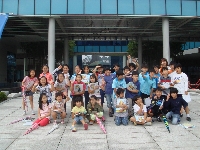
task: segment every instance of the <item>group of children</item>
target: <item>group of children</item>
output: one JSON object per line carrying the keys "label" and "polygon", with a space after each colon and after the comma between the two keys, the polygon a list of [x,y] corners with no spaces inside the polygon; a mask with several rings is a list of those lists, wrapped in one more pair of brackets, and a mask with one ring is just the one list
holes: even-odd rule
{"label": "group of children", "polygon": [[[57,123],[57,118],[59,114],[61,118],[61,123],[64,123],[64,118],[66,118],[66,104],[72,97],[71,108],[71,115],[73,120],[71,128],[72,132],[76,132],[75,124],[82,123],[85,130],[88,130],[88,125],[85,121],[86,117],[90,125],[94,124],[96,118],[100,118],[103,121],[105,121],[103,108],[104,98],[106,98],[107,104],[109,111],[109,117],[114,117],[115,123],[118,127],[121,124],[128,125],[129,119],[135,125],[139,124],[146,125],[151,125],[152,121],[152,118],[157,118],[158,121],[161,121],[161,117],[164,113],[168,119],[172,120],[172,124],[178,124],[182,115],[182,110],[185,110],[187,116],[186,120],[191,121],[189,114],[188,104],[182,97],[183,94],[188,95],[188,80],[187,75],[181,71],[182,67],[181,64],[176,64],[172,61],[169,68],[166,58],[161,59],[161,67],[156,66],[152,69],[148,69],[147,65],[141,66],[141,74],[138,73],[139,64],[136,61],[132,62],[127,62],[127,64],[122,71],[117,63],[114,67],[115,72],[111,73],[111,68],[105,68],[101,65],[96,66],[91,73],[88,66],[84,66],[83,71],[81,69],[78,65],[75,68],[75,73],[70,78],[68,65],[59,66],[50,75],[47,65],[43,66],[43,71],[39,77],[39,82],[35,74],[35,70],[30,70],[29,75],[25,77],[22,83],[24,95],[29,96],[33,116],[34,115],[33,106],[33,92],[40,91],[38,114],[38,118],[36,121],[40,126],[44,126],[48,124],[50,120],[51,115],[56,125]],[[151,99],[150,106],[147,107],[145,104],[149,97]],[[24,116],[26,113],[24,100],[23,99],[23,104]],[[52,98],[52,92],[55,91],[55,99]],[[53,82],[53,77],[57,78],[55,82]],[[70,90],[70,95],[68,95],[68,90]]]}

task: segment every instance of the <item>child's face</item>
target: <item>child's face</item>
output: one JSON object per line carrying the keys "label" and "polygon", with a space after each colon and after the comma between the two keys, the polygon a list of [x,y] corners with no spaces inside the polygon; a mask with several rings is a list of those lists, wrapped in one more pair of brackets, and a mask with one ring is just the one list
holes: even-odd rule
{"label": "child's face", "polygon": [[142,68],[142,70],[141,68],[142,72],[146,73],[148,70],[148,68]]}
{"label": "child's face", "polygon": [[140,97],[135,101],[137,105],[138,104],[141,104],[142,102],[142,98]]}
{"label": "child's face", "polygon": [[80,101],[78,102],[76,102],[76,106],[79,107],[83,106],[82,105],[82,102]]}
{"label": "child's face", "polygon": [[163,70],[162,74],[164,75],[168,75],[168,70]]}
{"label": "child's face", "polygon": [[120,67],[116,66],[114,66],[114,68],[115,72],[119,70]]}
{"label": "child's face", "polygon": [[103,68],[99,67],[98,69],[98,73],[102,73],[103,72]]}
{"label": "child's face", "polygon": [[167,64],[167,62],[166,61],[162,61],[161,64],[162,66],[166,66]]}
{"label": "child's face", "polygon": [[170,65],[170,67],[173,71],[174,69],[174,65]]}
{"label": "child's face", "polygon": [[130,69],[124,69],[124,74],[126,74],[129,70]]}
{"label": "child's face", "polygon": [[80,70],[79,66],[76,66],[75,68],[75,72],[77,75],[80,71]]}
{"label": "child's face", "polygon": [[44,66],[42,70],[43,70],[43,73],[47,73],[49,70],[50,69],[46,66]]}
{"label": "child's face", "polygon": [[63,67],[63,72],[66,73],[70,72],[69,71],[69,68],[66,66]]}
{"label": "child's face", "polygon": [[87,74],[89,73],[89,68],[87,67],[84,68],[84,73]]}
{"label": "child's face", "polygon": [[119,75],[118,77],[117,75],[118,80],[119,80],[123,79],[123,75]]}
{"label": "child's face", "polygon": [[90,98],[90,101],[92,105],[95,105],[96,101],[94,98]]}
{"label": "child's face", "polygon": [[44,95],[42,98],[42,102],[45,104],[47,101],[47,97]]}
{"label": "child's face", "polygon": [[177,74],[181,73],[181,68],[179,67],[176,68],[176,73],[179,73]]}
{"label": "child's face", "polygon": [[155,72],[158,73],[159,69],[156,67],[154,67]]}
{"label": "child's face", "polygon": [[109,76],[111,72],[109,71],[111,70],[106,70],[105,73],[106,76]]}
{"label": "child's face", "polygon": [[177,93],[171,93],[172,98],[175,99],[177,98]]}
{"label": "child's face", "polygon": [[134,70],[135,68],[131,66],[130,67],[129,66],[130,70]]}
{"label": "child's face", "polygon": [[40,83],[43,85],[47,84],[46,83],[46,79],[44,77],[40,79]]}
{"label": "child's face", "polygon": [[62,96],[57,96],[56,99],[59,103],[60,102],[62,101]]}
{"label": "child's face", "polygon": [[124,92],[120,93],[119,97],[122,98],[124,98]]}
{"label": "child's face", "polygon": [[82,79],[80,75],[79,74],[76,78],[77,83],[78,82],[81,82]]}
{"label": "child's face", "polygon": [[133,82],[134,81],[138,81],[138,75],[132,75]]}
{"label": "child's face", "polygon": [[90,76],[90,80],[93,84],[95,82],[95,78],[91,77]]}
{"label": "child's face", "polygon": [[161,91],[157,91],[157,89],[155,93],[156,95],[156,96],[160,98],[162,94],[162,92]]}
{"label": "child's face", "polygon": [[35,71],[32,70],[30,73],[30,76],[33,77],[35,76]]}
{"label": "child's face", "polygon": [[59,74],[58,78],[61,82],[65,79],[64,78],[63,74]]}
{"label": "child's face", "polygon": [[151,78],[153,78],[155,74],[154,72],[150,72],[149,74]]}

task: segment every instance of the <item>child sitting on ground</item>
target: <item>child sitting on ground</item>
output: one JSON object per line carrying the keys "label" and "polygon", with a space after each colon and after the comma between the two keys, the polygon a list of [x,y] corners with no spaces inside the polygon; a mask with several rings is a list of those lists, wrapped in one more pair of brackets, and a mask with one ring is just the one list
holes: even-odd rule
{"label": "child sitting on ground", "polygon": [[151,103],[148,110],[148,115],[151,117],[155,117],[158,119],[156,120],[160,122],[162,121],[160,117],[160,116],[162,113],[162,106],[164,102],[165,98],[166,97],[162,96],[162,90],[161,88],[157,88],[155,91],[155,94],[152,98]]}
{"label": "child sitting on ground", "polygon": [[121,124],[125,125],[124,126],[128,125],[128,112],[129,104],[128,100],[124,97],[124,92],[125,90],[121,88],[119,88],[116,90],[116,94],[117,98],[115,100],[114,98],[113,105],[115,109],[115,123],[118,127]]}
{"label": "child sitting on ground", "polygon": [[88,128],[88,124],[86,123],[85,122],[85,118],[84,118],[86,113],[87,113],[86,109],[82,106],[83,98],[81,97],[76,97],[74,98],[75,104],[77,106],[73,107],[73,108],[71,112],[72,112],[72,118],[73,120],[71,128],[72,132],[76,132],[75,124],[81,122],[83,125],[85,130],[89,129]]}
{"label": "child sitting on ground", "polygon": [[53,101],[52,106],[52,117],[54,120],[54,125],[58,124],[57,123],[56,119],[58,114],[60,114],[61,118],[61,124],[64,124],[64,119],[66,116],[67,115],[64,108],[64,104],[71,99],[67,96],[66,99],[62,99],[63,96],[61,92],[57,92],[55,95],[56,101]]}
{"label": "child sitting on ground", "polygon": [[146,125],[151,125],[152,118],[151,117],[147,117],[147,110],[146,105],[143,104],[142,99],[140,96],[135,96],[133,99],[133,100],[135,104],[133,107],[134,107],[134,116],[130,118],[130,122],[131,120],[134,124],[135,125],[139,124],[141,125],[148,124]]}
{"label": "child sitting on ground", "polygon": [[[178,95],[178,90],[175,88],[171,88],[170,91],[170,95],[168,95],[166,100],[164,104],[164,107],[169,108],[170,111],[166,114],[166,118],[169,119],[171,118],[172,120],[172,124],[175,125],[179,123],[180,119],[180,111],[182,106],[183,106],[186,112],[186,117],[187,115],[186,119],[187,121],[191,121],[191,119],[189,113],[188,103],[181,97],[176,96]],[[170,96],[171,94],[171,98]]]}
{"label": "child sitting on ground", "polygon": [[98,104],[97,99],[98,98],[94,95],[93,94],[90,98],[90,101],[88,105],[87,104],[88,115],[89,113],[88,117],[87,117],[90,122],[89,123],[90,125],[94,125],[93,124],[96,119],[96,115],[98,118],[102,118],[103,116],[103,110],[102,106]]}

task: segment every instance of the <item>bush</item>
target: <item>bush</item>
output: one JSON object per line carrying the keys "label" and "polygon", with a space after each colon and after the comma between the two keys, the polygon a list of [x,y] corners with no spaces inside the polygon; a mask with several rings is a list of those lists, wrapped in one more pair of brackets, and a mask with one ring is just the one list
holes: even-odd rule
{"label": "bush", "polygon": [[5,93],[4,92],[0,92],[0,102],[1,102],[7,99],[7,97]]}

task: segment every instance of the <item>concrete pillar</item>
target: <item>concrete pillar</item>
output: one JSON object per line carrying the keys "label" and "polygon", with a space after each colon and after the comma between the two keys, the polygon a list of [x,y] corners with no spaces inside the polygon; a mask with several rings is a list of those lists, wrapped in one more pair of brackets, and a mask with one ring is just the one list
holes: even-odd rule
{"label": "concrete pillar", "polygon": [[123,55],[123,64],[122,68],[123,68],[127,65],[126,62],[126,55]]}
{"label": "concrete pillar", "polygon": [[138,62],[140,66],[139,67],[138,71],[140,72],[141,71],[142,59],[142,38],[140,37],[138,37]]}
{"label": "concrete pillar", "polygon": [[169,19],[167,18],[163,18],[162,21],[162,26],[163,40],[163,58],[166,58],[169,63],[170,60],[170,54],[169,39]]}
{"label": "concrete pillar", "polygon": [[49,18],[49,22],[48,35],[48,60],[49,72],[52,73],[55,68],[55,19],[53,18]]}
{"label": "concrete pillar", "polygon": [[76,73],[74,71],[75,67],[77,64],[77,55],[74,55],[73,58],[73,73]]}
{"label": "concrete pillar", "polygon": [[24,58],[24,78],[26,75],[26,58]]}
{"label": "concrete pillar", "polygon": [[64,41],[64,62],[65,64],[69,64],[69,49],[68,40],[67,37]]}

